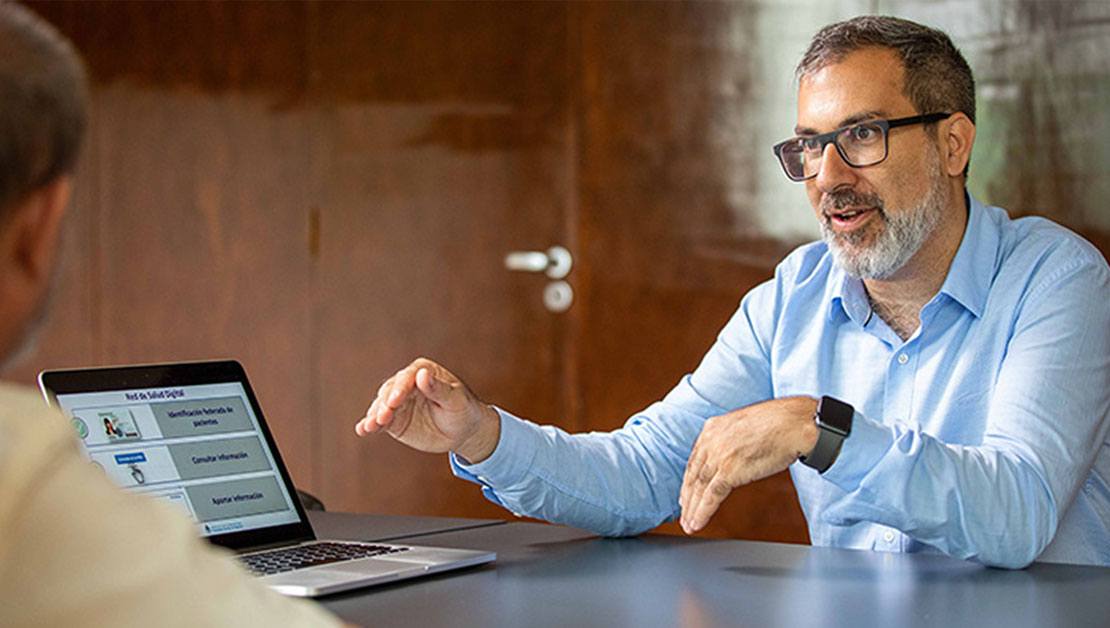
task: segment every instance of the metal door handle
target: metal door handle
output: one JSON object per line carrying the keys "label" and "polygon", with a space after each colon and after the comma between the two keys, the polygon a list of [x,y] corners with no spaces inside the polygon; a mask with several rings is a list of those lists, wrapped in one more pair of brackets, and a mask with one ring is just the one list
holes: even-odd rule
{"label": "metal door handle", "polygon": [[565,248],[561,246],[553,246],[546,251],[511,251],[504,257],[504,265],[508,270],[526,272],[544,273],[551,279],[564,279],[570,272],[573,265],[573,259],[571,253]]}

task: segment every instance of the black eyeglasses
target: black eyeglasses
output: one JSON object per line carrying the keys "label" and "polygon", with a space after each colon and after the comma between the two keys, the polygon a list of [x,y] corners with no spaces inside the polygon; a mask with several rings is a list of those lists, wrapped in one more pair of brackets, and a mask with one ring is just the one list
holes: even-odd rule
{"label": "black eyeglasses", "polygon": [[953,114],[937,112],[929,114],[886,120],[870,120],[847,126],[819,135],[792,138],[776,144],[773,149],[788,177],[794,181],[802,181],[815,177],[818,173],[826,146],[832,142],[841,158],[850,166],[858,168],[874,165],[884,161],[888,155],[888,137],[890,129],[907,125],[932,123],[947,118]]}

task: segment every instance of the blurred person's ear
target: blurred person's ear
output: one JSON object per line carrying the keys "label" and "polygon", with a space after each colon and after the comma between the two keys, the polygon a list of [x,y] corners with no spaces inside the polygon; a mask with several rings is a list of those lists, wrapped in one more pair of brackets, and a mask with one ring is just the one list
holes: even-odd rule
{"label": "blurred person's ear", "polygon": [[72,183],[70,176],[62,176],[38,188],[6,209],[0,219],[0,358],[17,345],[25,325],[38,308],[49,287],[60,234],[62,219],[70,197]]}
{"label": "blurred person's ear", "polygon": [[71,179],[67,176],[62,176],[32,192],[6,212],[0,232],[0,249],[5,277],[10,274],[30,287],[37,283],[48,280],[50,276],[60,231],[61,222],[71,193]]}

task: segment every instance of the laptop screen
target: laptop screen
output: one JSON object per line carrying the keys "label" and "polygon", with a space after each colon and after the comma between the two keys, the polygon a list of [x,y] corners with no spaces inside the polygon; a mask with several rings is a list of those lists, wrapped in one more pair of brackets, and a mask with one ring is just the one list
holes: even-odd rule
{"label": "laptop screen", "polygon": [[122,487],[160,497],[185,510],[196,521],[202,536],[248,530],[299,521],[292,499],[282,483],[273,456],[260,432],[259,423],[240,383],[233,383],[56,395],[59,406],[70,416],[91,461]]}
{"label": "laptop screen", "polygon": [[263,542],[286,536],[312,534],[303,528],[302,511],[284,469],[241,367],[236,362],[222,362],[45,372],[39,378],[49,398],[70,417],[90,461],[117,484],[129,490],[162,498],[186,512],[196,523],[199,534],[221,544],[237,547],[248,541]]}

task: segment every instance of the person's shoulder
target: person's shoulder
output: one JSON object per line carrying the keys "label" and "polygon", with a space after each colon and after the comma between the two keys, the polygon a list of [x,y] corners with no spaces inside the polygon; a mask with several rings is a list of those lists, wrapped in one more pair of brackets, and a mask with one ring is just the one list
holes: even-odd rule
{"label": "person's shoulder", "polygon": [[43,409],[49,407],[45,404],[43,395],[36,389],[25,385],[8,382],[0,382],[0,411],[8,407],[31,408]]}
{"label": "person's shoulder", "polygon": [[6,442],[27,444],[33,441],[41,441],[43,444],[64,439],[72,440],[74,436],[63,416],[58,411],[47,406],[42,396],[34,388],[0,381],[0,433]]}
{"label": "person's shoulder", "polygon": [[11,522],[13,505],[21,503],[28,491],[40,480],[45,468],[55,468],[59,460],[77,455],[76,436],[68,421],[58,412],[48,407],[42,398],[29,388],[0,382],[0,528]]}
{"label": "person's shoulder", "polygon": [[46,403],[43,396],[36,389],[23,385],[6,382],[0,382],[0,417],[19,417],[29,415],[47,415],[55,413]]}
{"label": "person's shoulder", "polygon": [[833,268],[831,255],[825,242],[819,240],[798,246],[781,261],[775,271],[777,280],[786,287],[795,288],[811,285],[819,285],[823,286]]}
{"label": "person's shoulder", "polygon": [[999,274],[1018,274],[1027,276],[1035,284],[1051,281],[1071,272],[1086,270],[1100,276],[1110,273],[1106,260],[1096,247],[1074,231],[1047,218],[1039,216],[1029,216],[1010,218],[1006,212],[998,208],[989,208],[994,214],[993,218],[999,226]]}

